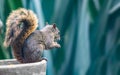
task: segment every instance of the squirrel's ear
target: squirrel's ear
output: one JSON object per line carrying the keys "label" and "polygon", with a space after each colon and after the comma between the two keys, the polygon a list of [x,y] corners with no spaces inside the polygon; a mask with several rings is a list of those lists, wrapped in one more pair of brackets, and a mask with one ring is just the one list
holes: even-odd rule
{"label": "squirrel's ear", "polygon": [[53,27],[54,28],[56,28],[56,24],[54,22]]}

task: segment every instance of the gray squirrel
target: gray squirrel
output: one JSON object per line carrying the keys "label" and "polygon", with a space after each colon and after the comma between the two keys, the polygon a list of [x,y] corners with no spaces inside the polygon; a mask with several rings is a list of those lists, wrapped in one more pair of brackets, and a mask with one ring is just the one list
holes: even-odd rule
{"label": "gray squirrel", "polygon": [[16,10],[11,13],[10,14],[6,22],[7,27],[6,29],[6,33],[4,42],[4,46],[6,47],[11,46],[15,57],[20,63],[29,63],[41,61],[43,58],[42,59],[43,50],[46,50],[54,48],[59,48],[60,46],[61,45],[57,43],[57,40],[60,40],[60,36],[59,32],[60,32],[58,28],[57,28],[55,24],[51,25],[47,24],[44,28],[40,30],[36,30],[36,29],[38,25],[38,20],[34,12],[33,14],[33,11],[24,9],[25,8],[21,8]]}

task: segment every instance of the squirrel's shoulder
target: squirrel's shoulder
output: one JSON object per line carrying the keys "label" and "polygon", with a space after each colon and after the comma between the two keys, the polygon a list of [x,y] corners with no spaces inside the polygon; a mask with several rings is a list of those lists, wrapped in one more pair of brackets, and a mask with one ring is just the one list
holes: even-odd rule
{"label": "squirrel's shoulder", "polygon": [[40,30],[36,30],[30,34],[26,40],[28,43],[36,40],[36,41],[41,39],[42,41],[42,36],[44,36],[43,32],[40,31]]}

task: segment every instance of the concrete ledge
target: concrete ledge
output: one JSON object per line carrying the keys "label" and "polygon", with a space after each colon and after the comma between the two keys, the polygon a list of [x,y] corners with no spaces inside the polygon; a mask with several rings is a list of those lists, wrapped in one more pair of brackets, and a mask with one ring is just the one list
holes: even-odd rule
{"label": "concrete ledge", "polygon": [[46,66],[47,62],[44,60],[40,62],[30,63],[25,64],[21,64],[14,59],[9,59],[5,60],[0,60],[0,75],[46,75]]}

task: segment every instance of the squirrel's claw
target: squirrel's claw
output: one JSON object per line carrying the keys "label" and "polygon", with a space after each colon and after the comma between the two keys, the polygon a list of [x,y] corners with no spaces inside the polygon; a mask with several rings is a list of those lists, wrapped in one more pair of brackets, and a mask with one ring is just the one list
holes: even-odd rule
{"label": "squirrel's claw", "polygon": [[43,60],[48,61],[47,58],[43,57],[40,59]]}

